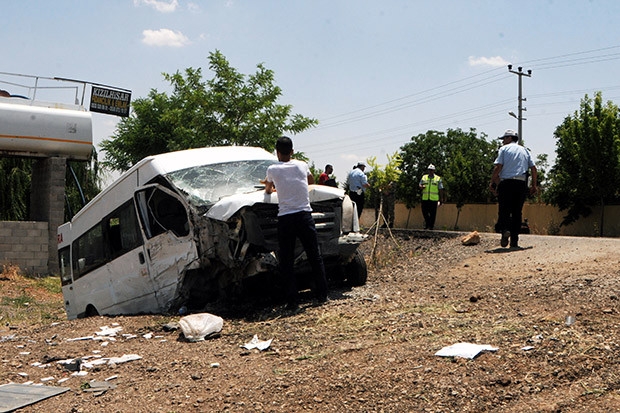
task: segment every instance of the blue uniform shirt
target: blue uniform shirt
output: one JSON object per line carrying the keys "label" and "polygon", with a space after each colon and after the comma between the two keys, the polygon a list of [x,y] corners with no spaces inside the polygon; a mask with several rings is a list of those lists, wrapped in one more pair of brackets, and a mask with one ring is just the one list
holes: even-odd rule
{"label": "blue uniform shirt", "polygon": [[514,142],[513,142],[500,147],[497,158],[494,162],[494,165],[501,164],[502,168],[499,175],[500,179],[524,178],[529,168],[535,165],[534,164],[529,151],[524,147]]}

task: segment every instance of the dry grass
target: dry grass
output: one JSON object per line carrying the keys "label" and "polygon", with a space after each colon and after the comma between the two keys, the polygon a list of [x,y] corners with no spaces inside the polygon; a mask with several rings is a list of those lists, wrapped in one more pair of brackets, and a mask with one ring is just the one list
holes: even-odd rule
{"label": "dry grass", "polygon": [[4,266],[0,279],[1,290],[0,295],[0,322],[8,326],[19,324],[24,325],[33,325],[48,324],[55,321],[60,321],[65,319],[60,281],[58,277],[30,277],[23,275],[17,266]]}

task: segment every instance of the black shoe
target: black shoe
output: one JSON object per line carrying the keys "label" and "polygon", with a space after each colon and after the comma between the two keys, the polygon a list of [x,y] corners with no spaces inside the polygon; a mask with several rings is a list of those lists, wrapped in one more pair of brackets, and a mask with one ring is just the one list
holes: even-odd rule
{"label": "black shoe", "polygon": [[509,249],[512,251],[517,251],[525,249],[517,245],[511,245]]}
{"label": "black shoe", "polygon": [[501,247],[507,247],[509,243],[510,233],[509,231],[503,231],[502,234],[500,243]]}
{"label": "black shoe", "polygon": [[320,296],[316,298],[316,302],[319,304],[323,304],[328,302],[329,300],[327,295],[323,295],[325,296]]}

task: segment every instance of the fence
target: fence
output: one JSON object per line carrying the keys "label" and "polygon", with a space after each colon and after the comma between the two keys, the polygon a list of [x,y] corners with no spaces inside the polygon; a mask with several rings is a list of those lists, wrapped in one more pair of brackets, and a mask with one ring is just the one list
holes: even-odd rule
{"label": "fence", "polygon": [[[601,207],[593,207],[591,215],[567,226],[559,226],[567,212],[562,212],[553,206],[541,204],[525,204],[523,210],[523,218],[528,220],[531,233],[543,235],[589,236],[599,236],[601,227]],[[456,224],[458,231],[465,231],[494,232],[494,228],[497,218],[497,204],[473,204],[463,206],[457,219],[458,211],[455,204],[449,204],[440,205],[438,209],[435,229],[454,230]],[[410,209],[401,203],[397,203],[395,207],[395,228],[419,229],[425,227],[420,206]],[[603,222],[604,221],[603,233],[604,237],[620,237],[620,205],[604,206]],[[375,220],[375,209],[364,209],[361,219],[362,226],[367,228],[371,226]]]}

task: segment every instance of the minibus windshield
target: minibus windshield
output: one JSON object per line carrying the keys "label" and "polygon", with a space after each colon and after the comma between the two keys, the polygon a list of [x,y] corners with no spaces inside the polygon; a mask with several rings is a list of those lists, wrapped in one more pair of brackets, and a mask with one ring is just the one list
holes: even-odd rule
{"label": "minibus windshield", "polygon": [[266,177],[266,173],[268,166],[278,162],[270,159],[268,160],[251,160],[201,165],[172,172],[166,175],[173,184],[186,195],[189,202],[198,208],[211,206],[224,197],[237,194],[253,192],[263,187],[260,181]]}

